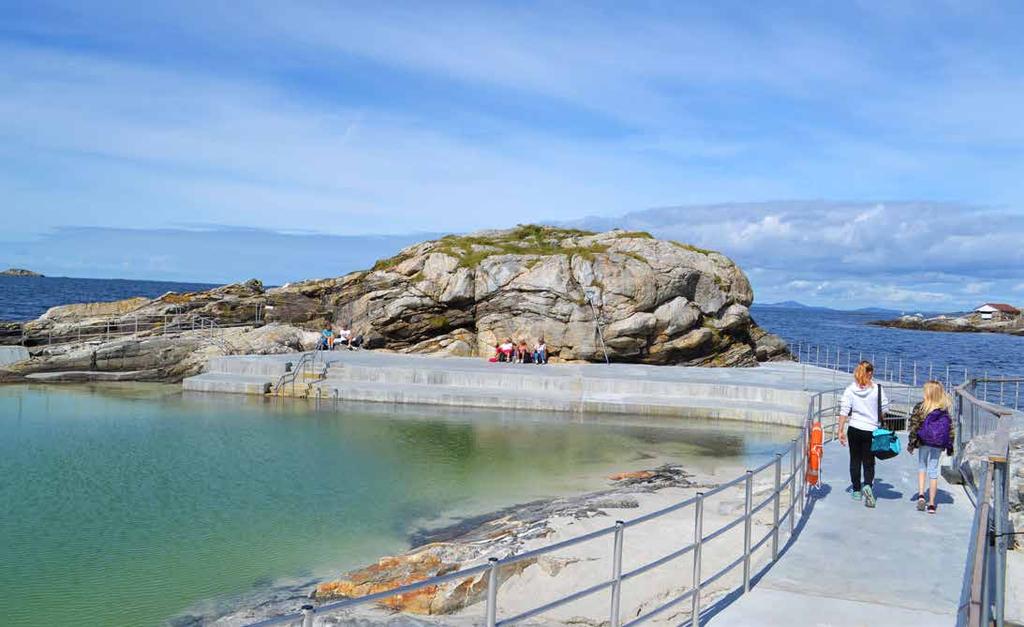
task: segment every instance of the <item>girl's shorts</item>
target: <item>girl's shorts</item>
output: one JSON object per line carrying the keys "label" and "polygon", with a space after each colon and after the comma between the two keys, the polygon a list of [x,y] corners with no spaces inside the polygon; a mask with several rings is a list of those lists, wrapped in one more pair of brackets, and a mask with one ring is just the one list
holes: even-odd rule
{"label": "girl's shorts", "polygon": [[919,472],[926,472],[929,479],[937,479],[939,475],[939,460],[943,449],[925,445],[921,445],[918,450]]}

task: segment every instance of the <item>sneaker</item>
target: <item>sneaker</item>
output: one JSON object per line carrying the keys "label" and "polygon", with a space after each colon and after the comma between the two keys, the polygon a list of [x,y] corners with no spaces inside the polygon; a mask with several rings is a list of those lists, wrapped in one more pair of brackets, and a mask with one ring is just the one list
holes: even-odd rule
{"label": "sneaker", "polygon": [[935,514],[936,512],[936,506],[930,503],[927,507],[927,512],[930,514]]}
{"label": "sneaker", "polygon": [[853,491],[851,497],[855,500],[861,500],[862,496],[862,495],[861,491]]}
{"label": "sneaker", "polygon": [[926,502],[924,498],[925,497],[919,497],[917,501],[917,510],[920,511],[925,511],[926,507]]}
{"label": "sneaker", "polygon": [[872,490],[871,486],[863,486],[863,494],[866,507],[870,508],[874,508],[876,505],[876,500]]}

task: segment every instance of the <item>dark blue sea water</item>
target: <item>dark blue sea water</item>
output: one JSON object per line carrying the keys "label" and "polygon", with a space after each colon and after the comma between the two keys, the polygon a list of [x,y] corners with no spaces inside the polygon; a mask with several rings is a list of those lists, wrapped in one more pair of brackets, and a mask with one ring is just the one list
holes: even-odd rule
{"label": "dark blue sea water", "polygon": [[137,296],[156,297],[169,291],[186,292],[210,289],[212,284],[112,279],[97,279],[54,277],[16,277],[0,276],[0,320],[27,320],[36,318],[50,307],[72,303],[114,301]]}
{"label": "dark blue sea water", "polygon": [[965,368],[969,375],[1024,375],[1024,337],[986,333],[951,333],[897,329],[872,326],[867,323],[880,318],[879,314],[836,311],[823,311],[794,308],[761,307],[755,306],[751,309],[755,320],[764,328],[783,337],[791,344],[794,354],[800,354],[803,361],[833,364],[837,363],[844,369],[861,358],[872,359],[878,372],[887,371],[887,378],[912,382],[916,362],[918,383],[928,376],[946,381],[946,366],[950,366],[950,380],[963,381]]}

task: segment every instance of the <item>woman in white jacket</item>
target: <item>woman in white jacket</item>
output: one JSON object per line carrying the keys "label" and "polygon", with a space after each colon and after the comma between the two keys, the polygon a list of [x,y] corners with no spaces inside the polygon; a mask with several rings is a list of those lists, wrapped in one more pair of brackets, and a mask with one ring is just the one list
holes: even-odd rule
{"label": "woman in white jacket", "polygon": [[873,365],[867,361],[860,361],[854,372],[854,381],[843,392],[840,405],[839,428],[839,439],[842,444],[849,447],[852,496],[857,501],[863,497],[866,507],[875,507],[876,501],[872,488],[874,479],[875,459],[871,449],[873,431],[881,426],[881,419],[878,399],[881,394],[882,415],[890,403],[883,389],[873,381]]}

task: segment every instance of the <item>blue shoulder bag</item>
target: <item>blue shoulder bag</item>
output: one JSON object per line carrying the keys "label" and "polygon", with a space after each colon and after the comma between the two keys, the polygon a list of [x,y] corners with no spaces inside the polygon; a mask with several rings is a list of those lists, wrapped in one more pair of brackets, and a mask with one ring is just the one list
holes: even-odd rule
{"label": "blue shoulder bag", "polygon": [[886,429],[882,427],[884,416],[882,410],[882,387],[878,384],[877,397],[877,414],[879,426],[872,434],[872,439],[871,452],[877,459],[884,460],[897,456],[901,451],[901,446],[899,438],[893,430]]}

